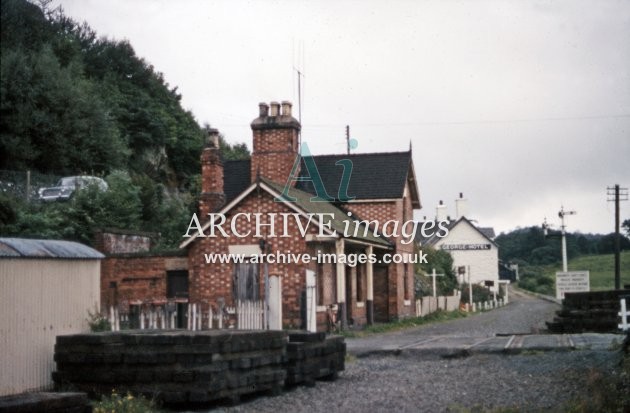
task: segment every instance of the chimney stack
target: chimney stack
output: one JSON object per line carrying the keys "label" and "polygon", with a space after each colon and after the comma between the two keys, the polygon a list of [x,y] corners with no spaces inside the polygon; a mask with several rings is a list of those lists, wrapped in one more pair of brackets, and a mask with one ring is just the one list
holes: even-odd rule
{"label": "chimney stack", "polygon": [[208,128],[204,148],[201,155],[201,165],[202,185],[199,203],[200,220],[207,220],[207,214],[216,211],[222,207],[225,202],[225,197],[223,185],[224,174],[223,165],[220,154],[219,134],[218,129]]}
{"label": "chimney stack", "polygon": [[442,200],[440,200],[438,205],[436,209],[436,221],[440,222],[441,221],[446,221],[448,220],[447,209],[446,205],[444,205]]}
{"label": "chimney stack", "polygon": [[251,126],[253,133],[252,155],[250,165],[251,182],[255,182],[259,173],[261,177],[269,179],[277,183],[283,184],[287,182],[298,153],[298,139],[301,125],[292,115],[292,103],[285,100],[281,104],[276,101],[271,102],[268,106],[265,102],[259,104],[259,117],[252,121]]}
{"label": "chimney stack", "polygon": [[464,216],[468,215],[468,205],[467,201],[468,200],[463,197],[463,193],[459,192],[459,198],[455,200],[456,214],[456,219],[459,219]]}

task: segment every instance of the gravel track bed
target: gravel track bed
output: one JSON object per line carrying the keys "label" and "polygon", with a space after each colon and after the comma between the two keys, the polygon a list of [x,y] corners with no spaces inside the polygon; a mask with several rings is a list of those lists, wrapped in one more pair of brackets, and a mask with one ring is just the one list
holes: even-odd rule
{"label": "gravel track bed", "polygon": [[[501,407],[517,408],[521,411],[557,411],[562,405],[579,395],[583,395],[591,370],[611,371],[620,358],[618,352],[582,350],[566,352],[534,352],[515,355],[474,355],[465,358],[449,359],[420,359],[411,352],[398,355],[373,355],[363,358],[351,358],[337,380],[333,382],[319,382],[313,387],[297,387],[275,397],[260,396],[243,400],[241,405],[229,407],[220,406],[212,411],[239,412],[327,412],[459,412],[463,408],[491,409]],[[513,294],[508,306],[465,318],[389,333],[347,340],[349,349],[375,345],[398,346],[423,337],[438,335],[489,337],[498,334],[538,333],[545,329],[544,321],[551,319],[559,305],[524,294]]]}
{"label": "gravel track bed", "polygon": [[315,387],[298,387],[277,397],[261,397],[249,400],[238,406],[217,408],[217,411],[236,412],[446,412],[475,407],[486,409],[501,407],[517,408],[521,411],[553,411],[582,393],[591,369],[609,370],[613,368],[619,357],[618,353],[606,351],[574,351],[561,353],[555,352],[508,356],[492,355],[480,355],[462,359],[418,360],[404,356],[369,357],[349,362],[346,370],[336,382],[317,382]]}

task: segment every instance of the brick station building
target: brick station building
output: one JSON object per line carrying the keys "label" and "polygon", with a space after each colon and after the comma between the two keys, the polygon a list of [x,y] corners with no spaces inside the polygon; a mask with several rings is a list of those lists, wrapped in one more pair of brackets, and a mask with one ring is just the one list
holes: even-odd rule
{"label": "brick station building", "polygon": [[[250,160],[225,161],[220,158],[217,130],[211,130],[201,155],[202,173],[202,191],[199,204],[199,224],[205,236],[212,224],[208,219],[208,213],[222,214],[226,217],[225,233],[215,237],[200,236],[199,231],[188,229],[191,237],[185,238],[175,256],[154,255],[147,251],[146,245],[127,234],[101,235],[102,251],[108,256],[102,263],[102,307],[117,306],[122,312],[137,313],[141,306],[160,306],[167,302],[178,304],[178,314],[186,313],[181,305],[196,303],[203,308],[233,306],[237,300],[264,300],[268,285],[281,286],[278,299],[283,327],[327,330],[332,317],[341,322],[342,327],[388,321],[414,315],[414,263],[360,264],[353,266],[330,262],[253,263],[251,259],[241,263],[206,263],[205,254],[244,254],[248,256],[264,253],[321,254],[374,254],[380,260],[384,254],[413,254],[414,242],[404,243],[401,235],[388,238],[376,235],[362,227],[355,233],[356,220],[377,221],[381,226],[390,219],[402,223],[413,219],[413,210],[421,208],[411,151],[361,154],[326,155],[298,158],[300,123],[291,115],[291,103],[259,104],[259,115],[251,124],[253,135],[253,150]],[[313,164],[330,200],[322,202],[311,201],[317,192],[313,182]],[[287,194],[293,202],[275,202],[281,197],[290,176],[294,177]],[[309,214],[326,214],[323,229],[315,217],[307,227]],[[348,203],[337,199],[345,181]],[[253,214],[258,214],[262,225],[257,237]],[[272,216],[277,219],[274,237],[269,226]],[[238,218],[234,235],[229,224],[234,217]],[[251,221],[245,220],[243,214],[252,214]],[[282,214],[295,214],[285,221]],[[300,226],[307,229],[303,237]],[[179,325],[185,327],[185,320],[180,320]],[[299,216],[299,223],[292,217]]]}
{"label": "brick station building", "polygon": [[[188,251],[189,298],[191,302],[223,300],[228,305],[236,299],[263,299],[266,277],[281,277],[282,322],[285,327],[304,327],[305,307],[314,305],[305,298],[310,296],[315,301],[317,330],[327,329],[329,311],[332,307],[344,327],[414,316],[414,263],[383,264],[364,263],[353,266],[340,263],[206,263],[205,254],[229,253],[258,254],[275,252],[318,255],[318,254],[413,254],[413,242],[404,243],[401,235],[389,238],[374,235],[371,231],[343,231],[346,225],[352,228],[356,220],[376,221],[382,226],[387,220],[397,220],[400,224],[413,219],[413,209],[421,208],[411,151],[302,157],[298,165],[300,123],[292,115],[290,102],[259,104],[259,116],[250,124],[253,132],[253,151],[250,161],[222,161],[218,148],[218,131],[211,129],[202,156],[202,191],[199,209],[202,220],[208,213],[223,213],[228,223],[234,218],[243,218],[242,214],[259,214],[264,224],[257,238],[253,219],[237,221],[236,235],[226,223],[227,236],[201,237],[199,231],[190,231],[191,236],[180,245]],[[308,214],[329,214],[330,219],[324,223],[336,232],[322,230],[319,225],[310,225],[303,237],[297,221],[277,222],[276,227],[286,225],[283,236],[270,234],[269,221],[274,213],[277,218],[283,214],[300,214],[303,228],[307,223]],[[312,199],[317,193],[312,174],[314,172],[306,163],[313,161],[327,194],[334,200],[313,203]],[[343,202],[338,199],[338,188],[342,187],[347,160],[351,160],[352,169],[346,193],[352,201]],[[280,198],[290,176],[300,178],[291,180],[288,194],[293,202],[276,202]],[[307,272],[313,275],[315,280],[309,284],[315,293],[307,295]],[[212,222],[203,222],[203,236],[210,229]]]}

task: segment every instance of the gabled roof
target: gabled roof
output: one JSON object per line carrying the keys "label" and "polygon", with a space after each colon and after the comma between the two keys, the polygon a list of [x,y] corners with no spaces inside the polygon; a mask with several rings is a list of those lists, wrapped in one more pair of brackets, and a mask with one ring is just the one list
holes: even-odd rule
{"label": "gabled roof", "polygon": [[490,227],[479,227],[478,230],[483,233],[486,237],[493,240],[496,236],[494,228]]}
{"label": "gabled roof", "polygon": [[[462,222],[466,222],[477,231],[480,235],[486,239],[491,243],[497,247],[498,246],[493,239],[489,237],[490,233],[486,230],[491,230],[493,234],[494,232],[493,228],[480,228],[474,225],[470,220],[463,216],[457,220],[450,221],[445,227],[447,228],[449,232],[459,224]],[[448,236],[441,238],[437,236],[437,231],[433,233],[430,237],[423,237],[421,233],[422,223],[417,226],[417,229],[415,237],[415,241],[425,245],[433,246],[438,242],[443,239],[447,239]]]}
{"label": "gabled roof", "polygon": [[[370,200],[402,198],[407,180],[411,181],[412,201],[414,208],[420,208],[420,202],[413,167],[411,151],[401,152],[354,154],[323,155],[313,156],[314,160],[323,183],[329,195],[336,198],[344,170],[342,166],[336,164],[338,161],[348,159],[352,161],[353,167],[347,195],[358,200]],[[250,160],[242,161],[224,161],[224,191],[228,203],[248,187],[251,179],[250,170]],[[311,181],[301,181],[297,183],[296,188],[311,194],[315,194],[315,190]],[[304,165],[303,158],[300,170],[300,177],[308,177],[308,171]]]}
{"label": "gabled roof", "polygon": [[[410,170],[411,160],[411,151],[403,152],[356,154],[343,154],[314,156],[315,163],[322,179],[324,186],[331,196],[336,197],[344,171],[344,168],[336,163],[342,160],[349,159],[352,163],[352,172],[347,193],[350,197],[354,197],[358,200],[371,199],[385,199],[402,198]],[[295,185],[299,189],[314,194],[315,190],[311,181],[303,181]],[[300,176],[308,176],[308,171],[304,165],[303,159]]]}
{"label": "gabled roof", "polygon": [[[354,234],[356,229],[358,236],[351,236],[350,238],[370,243],[388,247],[392,245],[388,240],[379,236],[374,236],[372,230],[364,231],[365,226],[356,226],[357,220],[350,218],[347,213],[329,202],[315,202],[310,200],[314,195],[295,188],[289,189],[289,196],[296,199],[295,204],[308,214],[332,214],[332,219],[323,221],[327,224],[330,222],[330,227],[339,234],[343,234],[347,225],[349,234]],[[269,180],[265,179],[260,179],[273,189],[280,195],[284,189],[284,185],[280,185]]]}
{"label": "gabled roof", "polygon": [[237,160],[233,161],[224,161],[224,191],[226,198],[226,204],[229,203],[247,188],[251,183],[250,160]]}
{"label": "gabled roof", "polygon": [[0,258],[43,258],[66,259],[101,259],[105,257],[103,254],[85,245],[76,242],[57,240],[46,240],[13,238],[0,238]]}
{"label": "gabled roof", "polygon": [[[283,203],[298,213],[308,216],[308,214],[326,214],[323,220],[325,224],[335,231],[337,236],[343,237],[346,226],[348,227],[348,232],[351,236],[345,238],[385,248],[391,248],[392,244],[385,238],[378,236],[374,236],[372,230],[364,231],[364,226],[360,226],[356,236],[354,236],[356,226],[356,221],[348,216],[346,211],[342,210],[330,202],[319,202],[311,201],[313,195],[295,188],[290,188],[288,195],[297,201]],[[257,188],[262,189],[275,198],[280,198],[285,186],[264,178],[260,178],[259,182],[253,183],[240,194],[220,210],[216,213],[222,214],[226,214],[240,203],[243,199]],[[180,248],[184,248],[191,244],[199,235],[195,234],[180,244]],[[210,226],[212,221],[208,221],[202,227],[204,233]],[[313,224],[319,225],[318,218],[316,215],[313,219]]]}

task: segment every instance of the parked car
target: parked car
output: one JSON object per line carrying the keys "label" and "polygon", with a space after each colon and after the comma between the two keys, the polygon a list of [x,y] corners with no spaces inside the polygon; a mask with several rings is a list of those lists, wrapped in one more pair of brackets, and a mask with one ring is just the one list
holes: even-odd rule
{"label": "parked car", "polygon": [[39,199],[43,201],[57,201],[70,199],[76,190],[87,188],[89,186],[93,185],[97,186],[100,191],[107,191],[108,187],[107,183],[103,179],[92,176],[72,176],[61,178],[54,187],[48,187],[40,188],[38,192]]}

